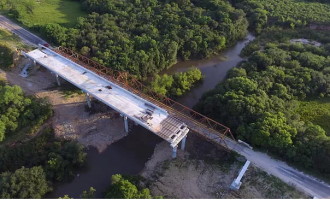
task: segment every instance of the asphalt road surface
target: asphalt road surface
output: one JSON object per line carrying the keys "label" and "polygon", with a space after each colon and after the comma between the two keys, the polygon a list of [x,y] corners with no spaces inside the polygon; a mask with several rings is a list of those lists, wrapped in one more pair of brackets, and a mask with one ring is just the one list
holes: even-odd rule
{"label": "asphalt road surface", "polygon": [[[330,198],[330,185],[319,180],[311,176],[305,174],[289,166],[284,162],[272,158],[266,154],[252,150],[247,147],[240,144],[228,138],[227,137],[226,143],[231,150],[235,151],[241,155],[246,157],[246,159],[252,162],[256,166],[260,168],[268,173],[273,175],[277,177],[283,181],[290,184],[312,196],[318,198]],[[48,43],[30,32],[17,25],[5,17],[0,14],[0,26],[16,34],[26,42],[33,45],[43,44]],[[217,138],[211,133],[205,133],[205,136],[211,138]],[[222,141],[218,140],[219,145],[224,143]]]}
{"label": "asphalt road surface", "polygon": [[31,45],[36,46],[39,44],[43,44],[48,43],[39,37],[23,28],[12,22],[12,21],[5,17],[1,15],[0,16],[0,27],[1,27],[8,30],[17,35],[25,42]]}

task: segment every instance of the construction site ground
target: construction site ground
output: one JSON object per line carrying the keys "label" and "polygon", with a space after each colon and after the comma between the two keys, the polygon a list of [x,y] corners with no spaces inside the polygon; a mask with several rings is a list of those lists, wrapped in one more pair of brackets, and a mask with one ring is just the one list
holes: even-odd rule
{"label": "construction site ground", "polygon": [[19,75],[22,68],[28,60],[21,58],[16,67],[9,71],[0,71],[0,79],[6,80],[10,84],[20,86],[27,95],[34,95],[41,98],[47,98],[53,107],[54,115],[52,118],[52,125],[56,136],[68,139],[74,139],[76,140],[85,146],[95,146],[100,152],[106,149],[107,146],[116,141],[126,136],[124,129],[123,119],[117,113],[101,103],[95,100],[92,102],[93,106],[90,110],[86,103],[85,95],[80,92],[72,92],[73,88],[71,84],[61,79],[61,85],[59,88],[54,75],[44,68],[38,67],[32,68],[29,77],[24,78]]}
{"label": "construction site ground", "polygon": [[232,182],[237,176],[241,168],[245,162],[244,158],[232,153],[229,153],[221,149],[199,137],[193,134],[189,134],[187,141],[187,151],[178,151],[178,158],[174,160],[171,159],[170,148],[164,141],[156,146],[153,156],[147,163],[145,168],[141,174],[143,178],[141,184],[146,187],[150,188],[152,194],[158,196],[163,196],[166,198],[182,198],[186,199],[195,198],[258,198],[260,199],[267,198],[309,198],[308,196],[298,191],[293,187],[286,184],[277,178],[266,173],[251,165],[248,169],[242,180],[241,188],[237,191],[230,190],[229,187]]}

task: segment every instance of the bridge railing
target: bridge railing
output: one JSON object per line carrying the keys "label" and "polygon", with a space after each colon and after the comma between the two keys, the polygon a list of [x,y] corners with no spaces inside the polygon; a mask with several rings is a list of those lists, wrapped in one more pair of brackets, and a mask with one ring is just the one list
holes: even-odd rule
{"label": "bridge railing", "polygon": [[[58,47],[54,51],[90,70],[122,87],[135,94],[165,109],[172,115],[183,121],[193,131],[199,133],[199,134],[212,142],[215,142],[215,140],[220,139],[222,144],[225,148],[228,148],[224,139],[228,135],[234,140],[235,140],[229,128],[226,126],[206,116],[201,114],[196,111],[177,102],[165,96],[159,94],[153,91],[148,87],[143,84],[139,81],[132,75],[126,72],[116,71],[104,66],[97,62],[77,53],[70,49],[65,47]],[[214,138],[206,137],[207,133],[211,133],[215,136]]]}

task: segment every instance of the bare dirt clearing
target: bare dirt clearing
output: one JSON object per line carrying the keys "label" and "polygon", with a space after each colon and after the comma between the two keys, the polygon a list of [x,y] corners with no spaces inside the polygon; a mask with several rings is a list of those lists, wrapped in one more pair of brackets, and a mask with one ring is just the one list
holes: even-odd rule
{"label": "bare dirt clearing", "polygon": [[222,150],[218,149],[208,142],[204,142],[199,138],[190,134],[187,145],[188,151],[186,152],[179,151],[178,159],[170,160],[170,146],[164,142],[158,144],[152,157],[146,164],[145,170],[140,175],[146,179],[143,183],[150,188],[153,195],[159,195],[168,198],[307,198],[309,197],[276,178],[261,171],[252,165],[242,179],[242,185],[239,191],[232,191],[228,188],[232,182],[237,176],[244,162],[242,157],[235,158],[235,156],[226,153]]}
{"label": "bare dirt clearing", "polygon": [[54,114],[52,121],[53,126],[56,136],[76,140],[86,146],[90,145],[96,147],[100,152],[106,149],[107,146],[127,135],[124,131],[124,127],[123,120],[112,110],[108,107],[94,100],[92,109],[88,109],[85,102],[85,95],[74,93],[68,98],[62,88],[69,87],[67,81],[61,80],[62,87],[58,87],[56,81],[55,76],[45,69],[41,67],[33,67],[28,78],[24,78],[19,75],[23,66],[27,63],[27,59],[21,59],[18,66],[10,71],[0,71],[0,79],[4,79],[11,84],[20,86],[27,95],[34,95],[41,98],[47,98],[53,106]]}

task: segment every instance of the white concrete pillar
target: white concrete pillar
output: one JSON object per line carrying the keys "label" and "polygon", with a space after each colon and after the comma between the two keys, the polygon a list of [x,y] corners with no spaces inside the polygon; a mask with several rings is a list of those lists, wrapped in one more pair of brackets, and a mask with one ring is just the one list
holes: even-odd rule
{"label": "white concrete pillar", "polygon": [[124,116],[124,120],[125,132],[128,133],[129,132],[128,127],[128,120],[127,116]]}
{"label": "white concrete pillar", "polygon": [[91,105],[91,101],[89,93],[86,93],[86,99],[88,107],[91,108],[92,106]]}
{"label": "white concrete pillar", "polygon": [[185,150],[186,142],[187,134],[181,141],[181,150]]}
{"label": "white concrete pillar", "polygon": [[172,148],[172,157],[173,159],[176,158],[177,154],[177,146],[173,147]]}
{"label": "white concrete pillar", "polygon": [[54,75],[56,76],[56,79],[58,86],[61,86],[60,80],[58,74]]}

